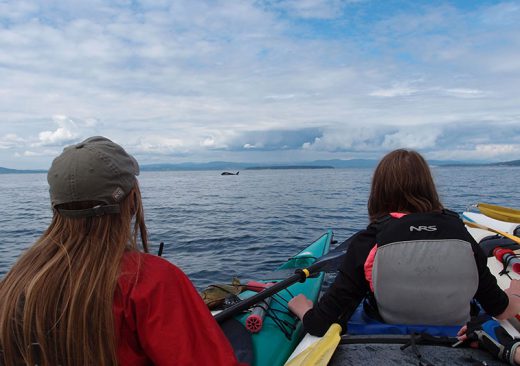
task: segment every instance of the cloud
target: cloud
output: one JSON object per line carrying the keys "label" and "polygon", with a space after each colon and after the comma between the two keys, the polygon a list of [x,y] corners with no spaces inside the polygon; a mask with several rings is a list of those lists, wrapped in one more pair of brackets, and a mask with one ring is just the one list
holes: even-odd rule
{"label": "cloud", "polygon": [[[39,132],[31,131],[22,137],[14,133],[7,133],[0,138],[0,150],[7,150],[9,155],[4,158],[0,157],[0,164],[12,166],[13,162],[19,162],[20,164],[30,168],[41,168],[42,166],[26,164],[34,158],[46,158],[44,159],[36,159],[33,161],[43,161],[45,166],[50,162],[51,158],[59,154],[62,148],[67,145],[71,144],[90,136],[95,135],[98,127],[103,125],[96,118],[76,119],[62,115],[56,115],[51,118],[39,121],[37,125],[47,125],[52,124],[55,128],[51,130],[46,129]],[[18,159],[13,160],[9,157],[14,157]],[[8,125],[7,128],[13,128]]]}
{"label": "cloud", "polygon": [[[520,6],[513,2],[422,3],[392,2],[383,7],[372,1],[279,0],[243,1],[139,1],[43,2],[22,0],[0,3],[0,152],[0,162],[48,165],[46,161],[29,158],[95,134],[105,135],[136,150],[142,161],[165,159],[169,156],[195,160],[224,156],[231,159],[282,155],[292,159],[326,155],[333,157],[375,155],[400,145],[413,146],[433,154],[446,150],[470,152],[496,158],[515,158],[517,141],[512,132],[520,122],[519,92],[520,72]],[[514,148],[490,150],[475,147],[497,144]]]}
{"label": "cloud", "polygon": [[481,90],[472,89],[460,88],[452,88],[448,89],[443,90],[447,95],[460,98],[481,98],[486,96],[486,92],[485,92]]}
{"label": "cloud", "polygon": [[493,94],[482,90],[454,86],[449,87],[426,85],[425,84],[424,80],[413,80],[409,81],[404,81],[396,84],[389,88],[383,88],[375,90],[369,93],[369,96],[388,98],[405,97],[422,95],[424,97],[429,96],[433,97],[442,96],[447,96],[453,98],[482,98]]}
{"label": "cloud", "polygon": [[341,0],[284,0],[277,2],[271,2],[272,5],[287,12],[292,16],[304,18],[327,19],[332,19],[340,17],[342,14],[345,2]]}
{"label": "cloud", "polygon": [[0,138],[0,149],[11,149],[15,147],[25,143],[24,139],[16,135],[11,133],[12,134],[7,134]]}
{"label": "cloud", "polygon": [[201,143],[201,146],[210,148],[215,146],[215,141],[213,137],[207,137],[206,139],[205,137]]}
{"label": "cloud", "polygon": [[21,153],[15,153],[16,158],[17,157],[30,157],[28,158],[37,157],[55,157],[60,154],[60,150],[58,149],[45,149],[47,150],[42,150],[36,151],[26,150]]}
{"label": "cloud", "polygon": [[253,130],[249,131],[245,131],[228,140],[228,149],[233,150],[239,150],[244,149],[249,150],[253,149],[258,150],[269,151],[284,150],[299,149],[305,144],[313,141],[323,135],[323,128],[302,128],[304,129],[292,130],[275,130],[257,131]]}
{"label": "cloud", "polygon": [[437,144],[437,140],[442,132],[442,128],[427,126],[429,127],[419,126],[415,126],[406,128],[394,133],[385,135],[383,140],[382,147],[389,149],[395,149],[404,147],[414,149],[427,149],[435,147]]}
{"label": "cloud", "polygon": [[265,97],[265,99],[270,100],[283,100],[294,99],[296,96],[293,94],[285,94],[283,95],[269,95]]}
{"label": "cloud", "polygon": [[70,144],[95,134],[96,127],[100,125],[99,121],[94,118],[80,119],[76,119],[63,115],[54,115],[52,118],[53,123],[58,126],[54,131],[46,130],[38,133],[38,141],[33,143],[32,142],[32,147],[45,146],[62,146]]}
{"label": "cloud", "polygon": [[187,151],[183,140],[176,138],[167,137],[161,136],[150,135],[139,139],[137,143],[134,147],[134,150],[139,153],[171,154],[181,154]]}
{"label": "cloud", "polygon": [[361,125],[353,126],[348,125],[341,129],[330,129],[325,131],[322,137],[317,138],[311,143],[304,144],[303,148],[312,150],[331,151],[358,152],[382,152],[399,148],[404,148],[426,150],[436,146],[438,138],[443,134],[443,127],[405,126],[389,126],[379,125],[365,126]]}
{"label": "cloud", "polygon": [[71,119],[65,116],[57,115],[53,117],[53,121],[59,126],[56,130],[52,131],[43,131],[38,134],[39,142],[34,145],[38,146],[51,146],[62,145],[66,143],[70,143],[78,138],[78,132],[77,134],[78,127],[76,123]]}
{"label": "cloud", "polygon": [[518,156],[520,155],[520,144],[513,145],[507,144],[480,144],[464,149],[456,149],[441,151],[436,151],[428,153],[428,157],[434,159],[457,160],[455,161],[465,160],[488,161],[502,162],[505,161],[518,160]]}
{"label": "cloud", "polygon": [[382,89],[376,90],[374,91],[369,94],[370,96],[383,97],[394,97],[409,96],[414,94],[417,93],[417,89],[412,88],[405,86],[397,86],[387,89]]}
{"label": "cloud", "polygon": [[520,144],[515,145],[509,144],[486,144],[484,145],[476,145],[475,150],[483,156],[492,157],[508,155],[515,154],[520,154]]}

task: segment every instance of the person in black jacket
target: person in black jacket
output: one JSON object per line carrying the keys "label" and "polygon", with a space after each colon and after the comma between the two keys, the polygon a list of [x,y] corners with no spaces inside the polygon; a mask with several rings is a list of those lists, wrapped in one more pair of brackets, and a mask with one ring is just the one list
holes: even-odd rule
{"label": "person in black jacket", "polygon": [[347,322],[364,298],[369,315],[381,321],[392,324],[457,325],[463,326],[470,318],[472,300],[476,299],[487,313],[499,319],[505,319],[515,315],[520,309],[520,281],[512,281],[511,287],[505,291],[501,290],[487,267],[487,257],[468,232],[456,213],[444,209],[439,199],[429,167],[423,157],[415,151],[400,149],[389,153],[379,163],[374,173],[368,205],[370,223],[367,229],[357,233],[348,249],[334,283],[315,305],[302,294],[289,301],[289,309],[302,320],[306,331],[314,335],[322,336],[332,323],[339,322],[345,332]]}

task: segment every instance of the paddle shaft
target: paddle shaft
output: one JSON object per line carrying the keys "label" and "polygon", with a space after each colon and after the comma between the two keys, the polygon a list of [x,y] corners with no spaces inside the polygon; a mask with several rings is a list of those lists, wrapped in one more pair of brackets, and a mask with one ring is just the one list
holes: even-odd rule
{"label": "paddle shaft", "polygon": [[227,308],[214,316],[215,320],[220,323],[227,319],[252,306],[258,303],[268,297],[284,289],[297,282],[301,281],[305,281],[306,277],[305,273],[301,269],[298,272],[284,280],[280,281],[269,287],[268,287],[257,294],[243,300]]}
{"label": "paddle shaft", "polygon": [[327,254],[321,257],[314,263],[306,269],[296,269],[294,274],[287,278],[270,286],[258,293],[237,303],[222,311],[214,316],[215,320],[220,323],[229,318],[241,312],[258,303],[268,297],[284,289],[297,282],[303,282],[312,274],[322,271],[326,271],[331,269],[336,270],[335,264],[337,265],[338,260],[345,256],[348,247],[356,235],[354,235]]}

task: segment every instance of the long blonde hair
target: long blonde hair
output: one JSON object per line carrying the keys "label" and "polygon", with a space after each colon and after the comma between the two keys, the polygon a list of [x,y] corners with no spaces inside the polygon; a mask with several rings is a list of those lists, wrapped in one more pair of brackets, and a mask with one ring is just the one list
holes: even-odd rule
{"label": "long blonde hair", "polygon": [[[77,218],[64,217],[55,210],[51,223],[42,236],[20,258],[0,283],[0,352],[0,360],[6,365],[22,364],[47,366],[66,365],[117,365],[116,338],[112,306],[120,270],[120,263],[125,250],[139,250],[148,251],[146,230],[140,192],[137,183],[120,205],[120,213],[97,217]],[[92,206],[91,202],[66,204],[66,209],[79,209]],[[141,246],[136,242],[140,234]]]}

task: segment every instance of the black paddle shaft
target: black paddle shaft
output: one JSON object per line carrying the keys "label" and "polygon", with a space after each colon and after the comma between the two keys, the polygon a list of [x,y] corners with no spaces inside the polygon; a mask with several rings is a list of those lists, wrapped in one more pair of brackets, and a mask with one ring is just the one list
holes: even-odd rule
{"label": "black paddle shaft", "polygon": [[299,270],[299,273],[296,273],[286,279],[266,288],[257,294],[243,300],[225,309],[219,313],[214,316],[215,320],[220,323],[237,314],[242,311],[247,309],[263,300],[268,297],[282,290],[299,281],[304,281],[306,277],[303,271]]}
{"label": "black paddle shaft", "polygon": [[288,278],[268,287],[257,294],[243,300],[235,304],[215,315],[214,317],[219,323],[258,303],[268,297],[284,289],[297,282],[304,282],[308,276],[318,272],[329,270],[328,265],[336,262],[337,259],[344,256],[345,252],[340,250],[338,251],[334,250],[321,258],[306,269],[297,269],[294,274],[289,277]]}

